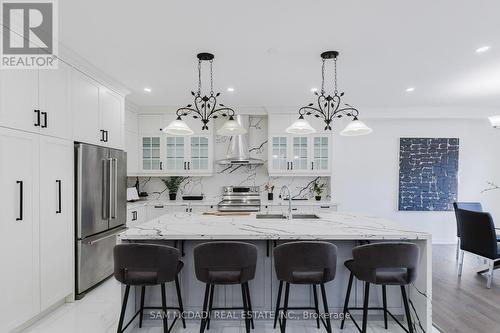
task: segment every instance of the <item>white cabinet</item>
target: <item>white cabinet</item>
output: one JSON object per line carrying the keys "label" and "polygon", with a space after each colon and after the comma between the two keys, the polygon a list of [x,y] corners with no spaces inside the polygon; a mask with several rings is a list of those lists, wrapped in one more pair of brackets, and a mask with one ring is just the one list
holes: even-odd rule
{"label": "white cabinet", "polygon": [[305,135],[293,135],[286,133],[284,124],[288,124],[294,116],[279,114],[277,115],[270,115],[270,123],[268,167],[269,174],[273,176],[287,175],[294,176],[331,176],[332,154],[332,136],[330,133],[326,134],[320,132],[315,134]]}
{"label": "white cabinet", "polygon": [[100,97],[99,101],[100,107],[101,124],[100,128],[104,131],[105,137],[105,141],[104,145],[110,147],[118,149],[123,149],[124,121],[124,113],[123,98],[114,92],[104,87],[100,87]]}
{"label": "white cabinet", "polygon": [[166,141],[165,150],[165,170],[167,174],[172,175],[178,174],[182,175],[186,174],[193,175],[210,175],[213,171],[213,135],[196,135],[185,137],[166,135],[165,141]]}
{"label": "white cabinet", "polygon": [[38,94],[37,89],[38,75],[38,71],[34,70],[2,70],[0,77],[0,126],[23,130],[33,132],[39,132],[39,124],[37,120],[38,114],[36,111],[38,106]]}
{"label": "white cabinet", "polygon": [[71,107],[73,114],[73,131],[75,141],[122,149],[124,137],[123,129],[124,125],[124,106],[123,97],[103,86],[93,79],[77,71],[73,71],[71,77]]}
{"label": "white cabinet", "polygon": [[0,274],[0,312],[3,318],[0,322],[0,332],[8,332],[33,317],[40,311],[39,260],[38,189],[39,166],[38,151],[38,135],[8,129],[0,128],[0,185],[2,189],[0,193],[0,200],[2,207],[2,223],[0,223],[0,261],[2,265],[2,274]]}
{"label": "white cabinet", "polygon": [[127,153],[127,174],[137,174],[139,170],[139,157],[138,134],[127,130],[125,132],[125,150]]}
{"label": "white cabinet", "polygon": [[45,310],[71,293],[73,285],[72,270],[73,254],[72,250],[73,210],[73,165],[74,147],[72,142],[48,137],[40,137],[40,144],[40,251],[41,311]]}
{"label": "white cabinet", "polygon": [[50,70],[4,70],[0,76],[0,126],[68,139],[71,138],[71,114],[68,101],[69,67],[61,61],[58,69]]}
{"label": "white cabinet", "polygon": [[10,331],[32,318],[48,307],[70,295],[73,288],[72,270],[73,248],[72,244],[73,212],[73,146],[72,142],[22,131],[0,128],[0,185],[3,189],[0,195],[2,206],[2,222],[0,226],[0,259],[3,271],[16,274],[0,274],[0,311],[5,319],[0,322],[0,332]]}
{"label": "white cabinet", "polygon": [[99,84],[89,77],[77,71],[72,71],[71,80],[71,107],[73,114],[73,132],[74,140],[76,141],[94,144],[98,145],[104,141],[104,134],[100,128],[99,97]]}
{"label": "white cabinet", "polygon": [[41,120],[40,133],[46,135],[67,139],[72,139],[72,133],[71,129],[72,115],[69,100],[69,84],[70,70],[69,66],[59,60],[58,70],[39,70],[39,89],[38,91],[39,109],[41,113]]}
{"label": "white cabinet", "polygon": [[146,207],[144,206],[139,206],[141,207],[136,207],[127,209],[127,224],[126,222],[127,227],[133,227],[146,221],[147,221],[147,214]]}

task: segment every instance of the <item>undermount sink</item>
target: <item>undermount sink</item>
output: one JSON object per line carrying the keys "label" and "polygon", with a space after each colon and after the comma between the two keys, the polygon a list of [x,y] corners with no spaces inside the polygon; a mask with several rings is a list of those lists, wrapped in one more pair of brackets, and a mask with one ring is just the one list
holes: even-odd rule
{"label": "undermount sink", "polygon": [[[286,216],[282,214],[257,214],[256,217],[258,219],[286,219]],[[314,214],[293,214],[291,219],[317,219],[321,218],[318,215]]]}
{"label": "undermount sink", "polygon": [[314,214],[292,214],[292,219],[319,219],[320,217],[318,215]]}
{"label": "undermount sink", "polygon": [[256,217],[258,219],[285,219],[286,217],[282,214],[257,214]]}

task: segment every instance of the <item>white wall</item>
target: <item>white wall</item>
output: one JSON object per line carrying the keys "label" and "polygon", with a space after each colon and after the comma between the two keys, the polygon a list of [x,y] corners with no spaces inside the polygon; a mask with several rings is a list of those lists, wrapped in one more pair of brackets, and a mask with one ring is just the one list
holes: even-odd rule
{"label": "white wall", "polygon": [[456,239],[456,226],[453,212],[397,212],[398,187],[399,137],[460,137],[458,199],[462,201],[481,201],[486,211],[490,211],[500,226],[500,190],[481,193],[482,190],[488,187],[487,182],[492,181],[500,184],[500,131],[490,127],[487,119],[363,119],[375,130],[371,135],[360,137],[335,137],[334,145],[333,177],[332,200],[340,203],[339,211],[356,212],[384,217],[399,221],[410,227],[432,233],[434,243],[454,243]]}

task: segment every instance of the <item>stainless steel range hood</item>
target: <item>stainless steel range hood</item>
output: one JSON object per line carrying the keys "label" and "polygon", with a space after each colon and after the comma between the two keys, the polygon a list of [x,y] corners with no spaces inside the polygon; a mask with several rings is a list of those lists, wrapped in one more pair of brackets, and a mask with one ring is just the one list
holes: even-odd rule
{"label": "stainless steel range hood", "polygon": [[[234,136],[231,137],[226,155],[226,159],[220,160],[216,162],[220,165],[260,165],[264,164],[264,160],[252,158],[250,156],[248,145],[248,131],[247,134]],[[238,115],[234,118],[243,128],[249,129],[249,115]]]}

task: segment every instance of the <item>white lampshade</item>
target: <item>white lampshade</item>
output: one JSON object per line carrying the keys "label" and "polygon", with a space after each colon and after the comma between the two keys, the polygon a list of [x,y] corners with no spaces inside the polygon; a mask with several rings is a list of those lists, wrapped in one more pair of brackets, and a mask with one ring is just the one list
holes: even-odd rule
{"label": "white lampshade", "polygon": [[496,128],[500,128],[500,115],[494,115],[496,116],[492,116],[488,117],[488,118],[490,122],[492,127]]}
{"label": "white lampshade", "polygon": [[309,123],[306,119],[304,119],[302,115],[298,119],[289,126],[286,130],[287,133],[296,134],[311,134],[316,132],[316,131]]}
{"label": "white lampshade", "polygon": [[354,120],[349,123],[340,133],[340,135],[345,136],[357,136],[370,134],[373,130],[361,121],[356,118],[354,118]]}
{"label": "white lampshade", "polygon": [[226,136],[243,135],[247,133],[247,130],[243,127],[231,116],[223,125],[222,127],[217,130],[217,135],[224,136]]}
{"label": "white lampshade", "polygon": [[188,136],[194,134],[194,132],[179,116],[177,119],[173,121],[164,128],[163,131],[164,132],[168,134],[180,136]]}

